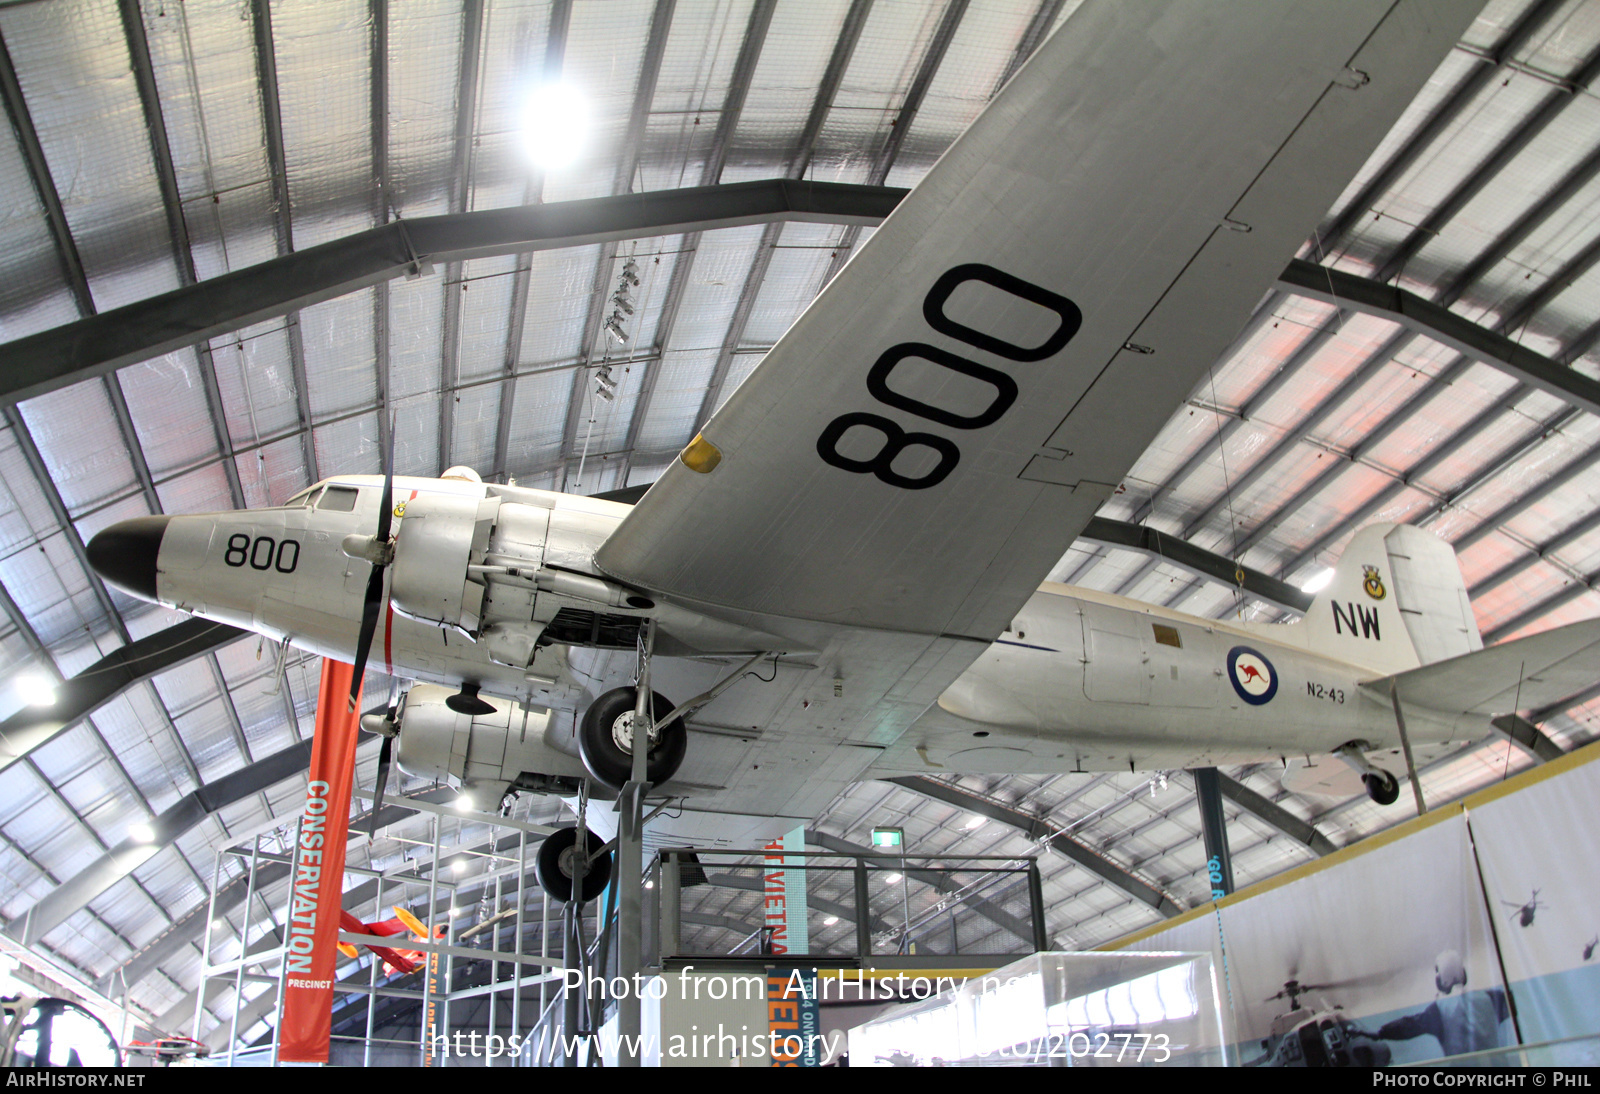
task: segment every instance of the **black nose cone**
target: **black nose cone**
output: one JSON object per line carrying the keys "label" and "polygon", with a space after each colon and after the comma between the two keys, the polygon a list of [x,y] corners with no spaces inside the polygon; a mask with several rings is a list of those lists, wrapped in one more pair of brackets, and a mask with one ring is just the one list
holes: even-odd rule
{"label": "black nose cone", "polygon": [[156,579],[158,554],[170,518],[165,516],[149,516],[122,521],[103,530],[94,536],[87,545],[88,558],[96,573],[109,584],[140,599],[153,602],[157,600]]}

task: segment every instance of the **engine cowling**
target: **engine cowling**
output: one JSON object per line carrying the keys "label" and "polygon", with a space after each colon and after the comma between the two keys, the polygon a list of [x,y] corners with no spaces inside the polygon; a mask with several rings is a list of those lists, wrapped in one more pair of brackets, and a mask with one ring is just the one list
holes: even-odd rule
{"label": "engine cowling", "polygon": [[391,574],[390,601],[397,612],[416,620],[475,633],[481,622],[485,589],[481,580],[474,580],[468,566],[484,555],[500,504],[500,498],[479,499],[442,494],[424,494],[407,502],[396,539]]}
{"label": "engine cowling", "polygon": [[414,776],[437,779],[466,792],[482,795],[484,803],[491,804],[510,789],[567,793],[575,793],[586,774],[570,731],[555,731],[548,709],[492,698],[493,714],[475,716],[456,713],[444,705],[453,689],[420,683],[410,690],[400,713],[396,760],[401,770]]}

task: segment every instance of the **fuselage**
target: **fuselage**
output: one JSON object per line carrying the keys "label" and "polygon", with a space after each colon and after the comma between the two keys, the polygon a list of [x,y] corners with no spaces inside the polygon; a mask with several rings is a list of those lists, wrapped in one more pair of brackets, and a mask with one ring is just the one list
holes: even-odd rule
{"label": "fuselage", "polygon": [[[1327,752],[1354,739],[1382,748],[1395,739],[1393,711],[1360,683],[1382,674],[1309,651],[1294,625],[1249,626],[1208,620],[1089,590],[1046,584],[877,766],[1026,771],[1175,767]],[[797,648],[736,614],[673,603],[646,590],[619,589],[593,565],[593,554],[630,510],[622,503],[458,479],[399,479],[393,484],[396,560],[370,657],[372,666],[392,675],[447,685],[477,683],[486,694],[558,710],[580,707],[587,687],[570,669],[572,647],[631,649],[628,626],[656,618],[664,654],[720,654]],[[279,508],[165,518],[156,538],[152,600],[247,630],[343,661],[353,659],[371,563],[346,552],[346,537],[371,534],[377,523],[382,478],[356,475],[320,483]],[[1452,716],[1417,711],[1408,727],[1416,740],[1441,741],[1465,735]],[[405,530],[426,512],[429,532]]]}
{"label": "fuselage", "polygon": [[[1294,624],[1238,625],[1189,615],[1118,596],[1048,583],[1032,596],[1011,625],[943,695],[933,710],[906,737],[898,758],[921,743],[923,768],[935,760],[954,770],[1007,771],[1168,769],[1325,754],[1350,741],[1365,741],[1378,750],[1398,744],[1394,714],[1386,698],[1360,686],[1382,673],[1309,651]],[[1414,741],[1437,743],[1474,735],[1450,713],[1407,709],[1407,727]]]}

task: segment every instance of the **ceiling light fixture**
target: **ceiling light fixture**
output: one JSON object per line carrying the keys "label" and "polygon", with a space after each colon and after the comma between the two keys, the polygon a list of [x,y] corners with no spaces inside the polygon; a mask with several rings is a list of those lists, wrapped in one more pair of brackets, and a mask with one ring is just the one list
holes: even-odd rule
{"label": "ceiling light fixture", "polygon": [[155,841],[155,834],[153,828],[147,823],[140,822],[132,825],[128,831],[128,836],[138,843],[151,843]]}
{"label": "ceiling light fixture", "polygon": [[19,695],[25,704],[36,707],[52,707],[57,701],[57,687],[46,677],[34,673],[19,677],[17,685]]}
{"label": "ceiling light fixture", "polygon": [[1325,568],[1324,570],[1307,581],[1301,587],[1302,591],[1308,594],[1315,594],[1326,588],[1331,582],[1336,572],[1331,568]]}
{"label": "ceiling light fixture", "polygon": [[584,97],[574,89],[564,84],[548,84],[535,89],[524,102],[522,127],[525,152],[535,166],[546,170],[557,169],[571,164],[577,159],[584,146],[589,128],[589,107]]}

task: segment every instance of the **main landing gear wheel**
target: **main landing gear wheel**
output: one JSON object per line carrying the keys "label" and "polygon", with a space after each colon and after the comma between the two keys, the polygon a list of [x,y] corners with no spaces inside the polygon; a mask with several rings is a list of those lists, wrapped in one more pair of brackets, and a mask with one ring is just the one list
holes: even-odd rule
{"label": "main landing gear wheel", "polygon": [[[579,751],[586,768],[595,779],[615,790],[620,790],[631,776],[634,741],[634,717],[637,688],[627,687],[613,690],[599,697],[583,716],[578,735]],[[680,766],[686,751],[688,737],[681,717],[666,726],[656,725],[652,733],[647,759],[647,779],[654,786],[669,780]],[[672,712],[673,704],[660,694],[652,692],[652,719],[657,721]]]}
{"label": "main landing gear wheel", "polygon": [[[555,900],[565,903],[573,901],[573,880],[576,870],[578,828],[574,826],[557,830],[541,843],[535,859],[535,875],[541,887]],[[578,901],[585,903],[598,898],[610,880],[612,871],[612,856],[608,854],[588,863],[583,879]],[[593,833],[586,830],[585,853],[592,856],[605,842]]]}
{"label": "main landing gear wheel", "polygon": [[1398,799],[1400,791],[1398,779],[1390,772],[1378,770],[1361,775],[1369,797],[1377,804],[1383,806],[1393,805]]}

